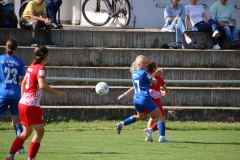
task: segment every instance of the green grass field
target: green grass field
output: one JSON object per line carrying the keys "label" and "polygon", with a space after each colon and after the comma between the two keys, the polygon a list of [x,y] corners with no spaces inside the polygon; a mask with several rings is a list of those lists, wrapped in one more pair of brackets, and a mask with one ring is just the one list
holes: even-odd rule
{"label": "green grass field", "polygon": [[[47,124],[45,128],[46,132],[42,141],[40,150],[37,156],[37,160],[78,160],[82,159],[87,160],[129,160],[127,159],[135,160],[156,159],[179,160],[228,160],[226,159],[236,160],[240,159],[240,123],[201,122],[167,122],[166,138],[171,142],[167,143],[161,143],[157,142],[158,136],[157,132],[153,134],[154,142],[144,142],[145,136],[143,132],[147,121],[142,121],[123,128],[121,135],[117,135],[115,132],[114,127],[117,121],[103,121],[81,122],[70,121],[66,122],[54,122]],[[6,156],[8,152],[12,142],[15,137],[11,124],[6,122],[0,122],[0,160]],[[27,160],[27,154],[17,154],[15,157],[16,160]],[[25,148],[27,149],[30,140],[25,141]]]}

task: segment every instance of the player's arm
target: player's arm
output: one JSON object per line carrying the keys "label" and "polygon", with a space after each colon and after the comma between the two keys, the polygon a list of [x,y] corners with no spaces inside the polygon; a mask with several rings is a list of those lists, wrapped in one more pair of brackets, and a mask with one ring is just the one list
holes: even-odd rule
{"label": "player's arm", "polygon": [[161,95],[164,96],[167,94],[169,93],[167,92],[169,92],[167,87],[165,83],[162,87],[164,91],[161,92]]}
{"label": "player's arm", "polygon": [[154,86],[156,86],[157,82],[158,81],[154,78],[153,77],[150,83]]}
{"label": "player's arm", "polygon": [[132,87],[125,92],[126,93],[121,94],[118,98],[118,100],[122,99],[123,97],[130,93],[133,93],[134,91],[134,87]]}
{"label": "player's arm", "polygon": [[40,88],[45,91],[49,93],[54,94],[61,98],[65,98],[66,95],[64,94],[66,93],[60,92],[52,88],[45,83],[45,79],[41,78],[38,78],[38,80],[39,88]]}
{"label": "player's arm", "polygon": [[155,77],[161,73],[163,73],[163,72],[162,68],[158,68],[152,75],[151,73],[151,77],[155,78],[153,77]]}
{"label": "player's arm", "polygon": [[27,80],[27,76],[25,76],[22,81],[21,84],[21,95],[23,95],[23,93],[24,93]]}

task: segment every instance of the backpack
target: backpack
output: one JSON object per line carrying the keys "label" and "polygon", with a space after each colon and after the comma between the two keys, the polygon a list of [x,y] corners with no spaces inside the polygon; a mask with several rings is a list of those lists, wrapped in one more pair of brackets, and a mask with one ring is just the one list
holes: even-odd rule
{"label": "backpack", "polygon": [[14,4],[12,3],[7,3],[7,4],[2,6],[0,9],[0,27],[3,28],[17,28],[18,24],[18,20],[16,15],[14,11]]}

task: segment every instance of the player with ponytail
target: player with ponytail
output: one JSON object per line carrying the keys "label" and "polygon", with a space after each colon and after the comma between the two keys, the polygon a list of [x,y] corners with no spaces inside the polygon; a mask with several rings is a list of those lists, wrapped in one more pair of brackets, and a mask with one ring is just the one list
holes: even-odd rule
{"label": "player with ponytail", "polygon": [[35,58],[32,63],[27,70],[26,76],[24,78],[22,83],[21,90],[22,97],[19,103],[19,108],[21,123],[23,126],[23,131],[14,141],[11,148],[9,153],[5,160],[13,160],[15,154],[22,145],[27,138],[31,135],[32,131],[34,131],[34,135],[30,143],[29,147],[28,156],[28,160],[34,160],[37,154],[40,147],[40,143],[43,137],[44,133],[44,125],[43,114],[42,110],[40,106],[40,102],[42,95],[42,90],[52,94],[54,94],[61,98],[63,98],[66,96],[65,93],[56,90],[48,86],[45,82],[46,74],[45,70],[44,65],[49,61],[50,57],[47,47],[39,47],[35,48],[34,53],[36,57]]}
{"label": "player with ponytail", "polygon": [[[141,120],[144,118],[145,114],[145,110],[147,110],[149,114],[157,120],[157,127],[159,131],[159,142],[167,142],[169,141],[165,139],[165,119],[159,108],[155,102],[153,100],[149,91],[150,87],[150,85],[155,86],[157,85],[157,80],[154,78],[160,70],[156,70],[150,75],[147,71],[148,62],[145,56],[141,55],[137,57],[136,57],[135,61],[132,64],[130,71],[132,74],[132,79],[134,90],[133,104],[137,112],[137,115],[130,116],[130,117],[121,122],[116,124],[116,130],[119,135],[121,131],[123,126],[129,125],[136,122],[136,121]],[[117,98],[120,99],[124,96],[128,94],[132,88],[129,89],[129,90],[122,95]],[[148,138],[152,140],[152,130],[151,133],[149,131]]]}

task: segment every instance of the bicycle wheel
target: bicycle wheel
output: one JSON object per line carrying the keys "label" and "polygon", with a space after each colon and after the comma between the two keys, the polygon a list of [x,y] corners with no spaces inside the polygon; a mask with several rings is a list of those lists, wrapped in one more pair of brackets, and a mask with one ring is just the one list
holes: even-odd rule
{"label": "bicycle wheel", "polygon": [[108,12],[108,10],[106,4],[101,0],[100,1],[100,7],[98,11],[97,10],[96,5],[97,7],[97,0],[85,0],[83,3],[82,7],[82,11],[83,15],[87,22],[95,26],[102,26],[106,24],[110,19]]}
{"label": "bicycle wheel", "polygon": [[131,9],[130,4],[128,0],[116,0],[115,5],[116,8],[115,9],[116,12],[118,12],[117,16],[116,20],[117,18],[117,23],[122,27],[126,27],[129,23],[131,16]]}

